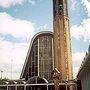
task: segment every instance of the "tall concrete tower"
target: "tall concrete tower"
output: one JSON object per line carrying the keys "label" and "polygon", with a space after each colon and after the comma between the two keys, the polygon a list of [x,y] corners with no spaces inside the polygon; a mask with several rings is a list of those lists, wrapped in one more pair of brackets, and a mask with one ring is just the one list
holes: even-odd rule
{"label": "tall concrete tower", "polygon": [[67,6],[67,0],[53,0],[53,19],[54,35],[54,51],[55,59],[54,57],[55,61],[55,68],[56,68],[60,71],[61,75],[61,80],[71,80],[73,76],[72,73],[72,66],[71,51],[71,45],[70,41],[71,43],[70,37],[70,33],[69,20]]}

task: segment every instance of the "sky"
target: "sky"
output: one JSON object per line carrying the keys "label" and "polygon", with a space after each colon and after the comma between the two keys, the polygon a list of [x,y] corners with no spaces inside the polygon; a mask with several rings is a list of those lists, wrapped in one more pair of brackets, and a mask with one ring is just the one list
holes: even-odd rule
{"label": "sky", "polygon": [[[18,79],[20,76],[23,65],[25,60],[30,43],[31,39],[37,32],[44,31],[53,31],[53,19],[52,0],[0,0],[0,71],[3,71],[2,76],[4,78],[14,79]],[[71,42],[72,53],[73,69],[73,74],[75,79],[75,75],[76,76],[83,59],[85,56],[85,54],[88,49],[88,48],[90,41],[90,30],[89,32],[90,26],[90,0],[68,0],[68,9],[70,21]],[[1,73],[0,75],[1,77]]]}

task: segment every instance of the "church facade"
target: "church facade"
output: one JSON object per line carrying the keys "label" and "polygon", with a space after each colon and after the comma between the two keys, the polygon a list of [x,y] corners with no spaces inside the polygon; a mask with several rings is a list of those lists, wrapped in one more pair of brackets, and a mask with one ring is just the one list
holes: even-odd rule
{"label": "church facade", "polygon": [[44,32],[40,32],[35,35],[34,36],[32,39],[32,41],[31,41],[29,49],[27,55],[26,60],[23,67],[20,78],[23,79],[21,78],[25,78],[26,81],[30,79],[32,77],[37,76],[41,77],[45,79],[49,82],[51,82],[52,78],[52,72],[54,68],[54,62],[53,47],[53,33],[48,31],[42,31]]}
{"label": "church facade", "polygon": [[28,51],[26,59],[22,70],[20,78],[25,78],[26,81],[30,78],[34,76],[39,76],[46,79],[47,81],[51,82],[52,80],[52,76],[51,74],[55,67],[60,73],[60,81],[66,81],[71,80],[73,79],[72,66],[71,44],[70,35],[69,20],[67,6],[67,0],[53,0],[53,31],[54,31],[53,33],[48,31],[44,32],[41,32],[35,35],[32,39],[29,50]]}

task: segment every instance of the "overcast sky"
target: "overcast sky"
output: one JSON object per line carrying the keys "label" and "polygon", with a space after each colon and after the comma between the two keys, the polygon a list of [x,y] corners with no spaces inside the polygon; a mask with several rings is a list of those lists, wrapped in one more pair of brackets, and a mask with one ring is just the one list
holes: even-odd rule
{"label": "overcast sky", "polygon": [[[0,70],[4,71],[3,72],[3,79],[4,77],[8,78],[17,79],[20,77],[21,71],[23,66],[30,42],[31,39],[34,34],[41,31],[54,31],[51,29],[53,29],[52,6],[52,0],[0,0]],[[74,77],[76,75],[82,61],[88,48],[90,40],[90,0],[68,0],[68,5],[70,21],[71,40],[72,48],[72,55],[73,67]],[[12,76],[11,74],[12,72]]]}

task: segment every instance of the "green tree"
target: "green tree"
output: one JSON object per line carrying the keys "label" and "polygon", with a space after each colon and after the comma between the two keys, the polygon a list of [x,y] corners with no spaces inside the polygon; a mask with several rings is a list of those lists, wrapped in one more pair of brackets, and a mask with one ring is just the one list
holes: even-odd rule
{"label": "green tree", "polygon": [[7,83],[8,79],[7,78],[3,78],[2,80],[0,77],[0,85],[5,84],[6,81]]}

